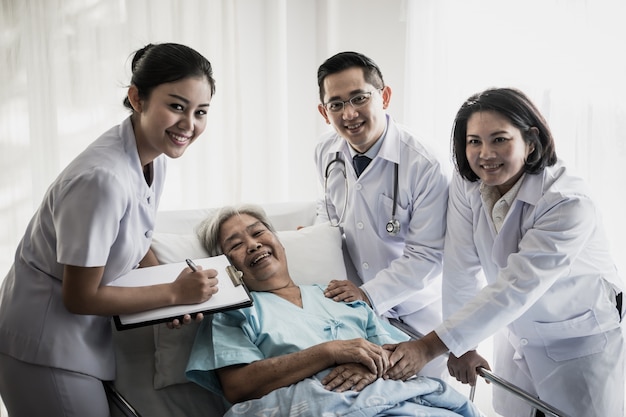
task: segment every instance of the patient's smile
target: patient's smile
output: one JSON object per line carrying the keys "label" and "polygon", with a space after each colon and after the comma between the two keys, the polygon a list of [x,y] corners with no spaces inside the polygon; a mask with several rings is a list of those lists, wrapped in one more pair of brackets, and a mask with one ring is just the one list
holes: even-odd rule
{"label": "patient's smile", "polygon": [[250,264],[250,266],[254,266],[262,260],[270,256],[271,254],[270,252],[266,252],[260,255],[255,258],[254,258]]}

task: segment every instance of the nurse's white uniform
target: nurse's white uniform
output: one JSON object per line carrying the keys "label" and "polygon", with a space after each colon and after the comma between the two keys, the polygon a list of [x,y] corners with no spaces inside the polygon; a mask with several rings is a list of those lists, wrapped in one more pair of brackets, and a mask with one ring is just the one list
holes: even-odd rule
{"label": "nurse's white uniform", "polygon": [[[494,372],[572,416],[624,416],[624,344],[615,297],[625,287],[612,261],[597,211],[582,180],[570,174],[560,162],[537,175],[526,174],[498,233],[481,197],[480,181],[470,182],[456,174],[451,183],[443,273],[443,301],[445,322],[434,330],[454,355],[460,356],[483,340],[501,330],[496,339]],[[529,417],[530,406],[494,391],[494,408],[503,415]],[[488,285],[484,286],[482,272]]]}
{"label": "nurse's white uniform", "polygon": [[[357,179],[348,143],[334,131],[324,135],[315,150],[315,161],[322,186],[327,165],[339,154],[345,165],[348,184],[347,207],[342,215],[346,192],[345,179],[337,169],[333,169],[328,180],[328,211],[334,224],[341,217],[347,251],[363,284],[361,288],[367,293],[377,314],[400,318],[423,335],[432,330],[441,320],[441,269],[448,187],[448,179],[439,162],[417,139],[387,116],[387,131],[377,144],[380,149],[363,173]],[[395,218],[402,224],[398,235],[390,237],[385,228],[392,215],[394,188],[394,163],[398,164],[398,192]],[[440,361],[423,370],[421,374],[446,378],[448,374],[444,361]],[[318,204],[317,222],[329,221],[323,197]]]}
{"label": "nurse's white uniform", "polygon": [[105,266],[102,286],[137,266],[149,248],[165,174],[166,160],[162,155],[153,161],[153,183],[149,187],[144,178],[131,123],[129,119],[105,133],[88,147],[65,169],[48,189],[41,205],[30,222],[24,236],[17,249],[14,263],[0,290],[0,352],[21,361],[90,375],[103,380],[112,380],[115,376],[114,352],[112,347],[110,318],[106,317],[72,314],[66,310],[62,298],[62,279],[64,265],[90,267]]}

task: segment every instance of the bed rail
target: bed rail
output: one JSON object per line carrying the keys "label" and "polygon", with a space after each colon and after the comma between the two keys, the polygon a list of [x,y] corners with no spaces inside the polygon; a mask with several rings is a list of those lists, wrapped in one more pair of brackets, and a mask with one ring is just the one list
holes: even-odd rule
{"label": "bed rail", "polygon": [[114,386],[113,382],[109,381],[102,381],[109,401],[110,407],[113,406],[123,413],[124,417],[142,417],[122,395]]}
{"label": "bed rail", "polygon": [[[509,382],[483,367],[477,369],[479,375],[486,380],[510,392],[531,404],[532,407],[543,412],[545,416],[558,417],[570,417],[566,414],[522,389]],[[389,318],[391,324],[404,332],[414,340],[419,339],[424,336],[405,323],[397,319]],[[474,400],[476,385],[471,387],[469,398],[473,403]]]}

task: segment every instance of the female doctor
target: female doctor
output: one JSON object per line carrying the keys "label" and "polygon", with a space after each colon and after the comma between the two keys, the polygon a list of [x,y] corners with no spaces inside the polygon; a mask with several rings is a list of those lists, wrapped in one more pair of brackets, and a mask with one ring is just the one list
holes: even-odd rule
{"label": "female doctor", "polygon": [[[499,375],[571,416],[624,416],[624,340],[620,326],[621,304],[618,300],[624,285],[614,266],[596,208],[583,181],[573,175],[557,157],[551,132],[538,110],[523,93],[512,89],[490,89],[469,98],[458,111],[453,128],[453,151],[457,172],[450,189],[444,257],[443,284],[444,322],[422,340],[397,346],[391,361],[396,364],[387,376],[395,379],[408,377],[434,356],[450,351],[448,366],[451,375],[465,383],[475,384],[477,366],[490,369],[489,364],[474,349],[481,341],[503,329],[496,339],[494,368]],[[494,409],[505,416],[530,416],[530,406],[495,390]],[[486,279],[487,286],[482,285],[481,271]]]}
{"label": "female doctor", "polygon": [[109,409],[102,381],[115,379],[115,365],[109,316],[136,312],[174,304],[189,304],[204,301],[217,291],[215,271],[210,270],[193,272],[187,267],[173,283],[137,288],[106,286],[114,279],[136,267],[157,264],[156,258],[149,249],[158,204],[164,181],[167,157],[179,158],[205,129],[207,111],[214,92],[211,64],[195,50],[179,44],[147,45],[136,53],[132,62],[133,77],[124,103],[131,111],[131,116],[99,137],[63,171],[48,189],[41,205],[30,222],[17,250],[14,263],[0,290],[0,393],[11,417],[54,416],[76,416],[109,417]]}

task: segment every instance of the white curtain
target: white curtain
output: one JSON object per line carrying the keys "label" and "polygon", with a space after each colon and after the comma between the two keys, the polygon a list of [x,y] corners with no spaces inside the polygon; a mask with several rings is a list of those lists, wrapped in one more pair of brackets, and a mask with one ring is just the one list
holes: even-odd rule
{"label": "white curtain", "polygon": [[[327,128],[316,109],[318,102],[316,71],[322,61],[339,50],[354,49],[379,59],[396,85],[401,85],[404,65],[404,0],[0,0],[0,265],[0,281],[12,263],[15,248],[48,186],[63,168],[95,138],[128,115],[121,104],[130,78],[130,60],[134,51],[148,43],[171,42],[185,43],[205,55],[213,65],[217,88],[208,116],[206,133],[180,159],[170,161],[161,210],[209,207],[242,202],[258,203],[309,200],[318,197],[319,189],[313,161],[313,149],[319,135]],[[371,28],[385,27],[384,36]],[[392,51],[387,47],[390,42],[398,47]]]}

